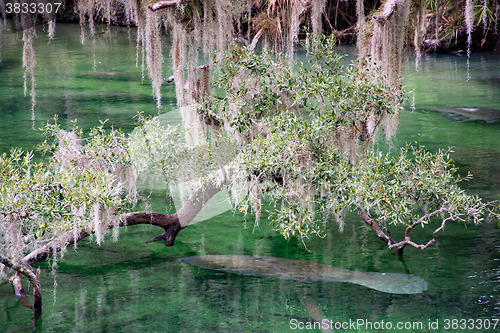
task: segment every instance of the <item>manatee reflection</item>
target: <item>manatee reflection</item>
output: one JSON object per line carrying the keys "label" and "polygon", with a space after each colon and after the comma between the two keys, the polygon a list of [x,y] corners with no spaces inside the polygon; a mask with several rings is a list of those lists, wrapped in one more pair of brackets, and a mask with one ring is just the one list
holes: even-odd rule
{"label": "manatee reflection", "polygon": [[191,264],[198,267],[237,274],[287,280],[294,280],[316,282],[347,282],[362,285],[382,292],[398,294],[416,294],[427,290],[427,282],[423,279],[414,275],[393,273],[363,272],[353,271],[342,268],[300,260],[262,256],[228,255],[205,255],[179,259],[179,261]]}

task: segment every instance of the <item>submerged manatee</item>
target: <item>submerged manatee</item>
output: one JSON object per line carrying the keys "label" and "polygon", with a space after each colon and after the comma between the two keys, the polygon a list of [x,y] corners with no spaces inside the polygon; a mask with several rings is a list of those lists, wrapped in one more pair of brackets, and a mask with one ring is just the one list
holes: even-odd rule
{"label": "submerged manatee", "polygon": [[263,256],[229,255],[204,255],[179,259],[179,261],[203,268],[237,274],[287,280],[294,280],[316,282],[348,282],[365,286],[382,292],[398,294],[413,294],[420,293],[427,290],[427,282],[423,279],[414,275],[393,273],[363,272],[353,271],[342,268],[300,260]]}
{"label": "submerged manatee", "polygon": [[430,110],[442,112],[454,118],[458,117],[461,120],[480,120],[484,121],[488,123],[494,123],[500,121],[500,110],[491,108],[477,107],[431,107]]}

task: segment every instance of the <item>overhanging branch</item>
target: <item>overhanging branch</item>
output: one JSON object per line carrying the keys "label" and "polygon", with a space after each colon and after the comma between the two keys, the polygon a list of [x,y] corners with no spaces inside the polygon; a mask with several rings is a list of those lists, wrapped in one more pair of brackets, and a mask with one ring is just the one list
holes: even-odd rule
{"label": "overhanging branch", "polygon": [[[177,213],[173,214],[164,214],[153,212],[139,211],[141,212],[134,212],[121,215],[120,220],[119,227],[143,224],[149,224],[161,227],[166,231],[164,232],[170,231],[167,237],[163,238],[165,241],[167,246],[172,246],[177,233],[181,230]],[[76,233],[72,230],[67,232],[61,237],[48,243],[41,247],[33,251],[22,259],[23,264],[30,265],[47,259],[64,248],[76,243],[90,235],[93,234],[93,231],[80,231]],[[108,229],[113,228],[113,225],[109,225]]]}
{"label": "overhanging branch", "polygon": [[392,15],[394,12],[397,6],[404,3],[406,1],[410,1],[408,0],[387,0],[381,5],[380,12],[376,15],[373,16],[373,19],[379,23],[383,25]]}
{"label": "overhanging branch", "polygon": [[154,3],[149,4],[148,7],[150,10],[155,11],[166,8],[176,6],[182,3],[185,3],[193,1],[191,0],[172,0],[170,1],[161,1]]}
{"label": "overhanging branch", "polygon": [[424,250],[432,244],[437,240],[437,233],[444,229],[446,222],[450,220],[457,220],[457,219],[461,220],[461,216],[465,214],[454,214],[442,220],[440,227],[436,229],[433,233],[433,238],[424,244],[418,244],[410,240],[410,231],[416,226],[422,224],[426,220],[434,216],[447,211],[446,207],[441,207],[441,208],[428,214],[427,214],[407,227],[405,231],[405,238],[403,241],[393,244],[389,245],[389,248],[393,248],[397,247],[399,249],[403,248],[407,245],[409,245],[419,249]]}
{"label": "overhanging branch", "polygon": [[[140,211],[123,214],[120,217],[119,227],[129,226],[141,224],[148,224],[158,226],[164,229],[165,232],[146,243],[163,240],[167,246],[173,246],[177,234],[189,224],[197,215],[203,207],[212,197],[223,189],[229,182],[230,176],[233,171],[231,167],[227,168],[222,168],[210,179],[195,192],[191,196],[179,210],[176,214],[163,214],[155,212]],[[38,262],[43,261],[65,248],[85,238],[94,233],[91,230],[75,232],[70,230],[56,240],[50,242],[26,255],[22,260],[23,265],[30,266]],[[113,225],[109,225],[108,229],[113,228]]]}
{"label": "overhanging branch", "polygon": [[448,220],[458,220],[464,214],[457,214],[451,215],[443,220],[439,228],[436,229],[433,233],[433,238],[424,244],[418,244],[412,241],[410,237],[410,231],[417,226],[420,225],[432,217],[447,211],[447,207],[443,207],[425,215],[410,225],[405,230],[404,240],[397,242],[393,240],[389,231],[383,225],[379,225],[376,220],[371,218],[360,206],[357,206],[358,212],[365,223],[372,227],[372,228],[376,233],[378,237],[388,245],[389,249],[397,248],[399,255],[403,253],[404,248],[408,245],[424,250],[437,240],[437,233],[442,230],[443,230],[445,225]]}

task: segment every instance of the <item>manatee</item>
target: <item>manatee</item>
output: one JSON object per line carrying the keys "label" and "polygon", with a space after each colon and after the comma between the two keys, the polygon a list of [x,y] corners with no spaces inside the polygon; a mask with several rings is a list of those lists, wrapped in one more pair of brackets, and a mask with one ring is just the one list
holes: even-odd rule
{"label": "manatee", "polygon": [[484,121],[488,123],[494,123],[500,121],[500,110],[491,108],[479,107],[431,107],[430,110],[442,112],[449,115],[453,118],[457,117],[461,120],[480,120]]}
{"label": "manatee", "polygon": [[121,72],[117,71],[82,71],[75,74],[75,77],[83,79],[97,80],[116,81],[124,81],[128,82],[139,81],[141,80],[141,74],[136,72],[126,73]]}
{"label": "manatee", "polygon": [[187,263],[201,268],[237,274],[261,277],[274,279],[291,280],[314,282],[347,282],[357,284],[383,292],[397,294],[414,294],[421,293],[427,289],[427,282],[423,279],[417,276],[406,274],[393,273],[365,272],[354,271],[342,268],[307,261],[266,256],[228,255],[203,255],[199,256],[188,257],[179,259],[180,262]]}

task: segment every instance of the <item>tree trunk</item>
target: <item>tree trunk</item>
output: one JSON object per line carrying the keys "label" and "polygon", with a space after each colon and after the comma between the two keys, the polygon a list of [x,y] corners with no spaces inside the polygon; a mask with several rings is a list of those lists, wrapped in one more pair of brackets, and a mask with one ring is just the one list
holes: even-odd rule
{"label": "tree trunk", "polygon": [[0,254],[0,263],[1,263],[10,268],[14,269],[16,273],[12,279],[12,282],[15,290],[16,296],[20,297],[24,295],[24,290],[22,286],[20,274],[28,278],[33,287],[33,310],[36,312],[41,312],[42,306],[42,300],[41,285],[39,281],[39,277],[35,274],[30,266],[25,264],[19,264],[7,258]]}

